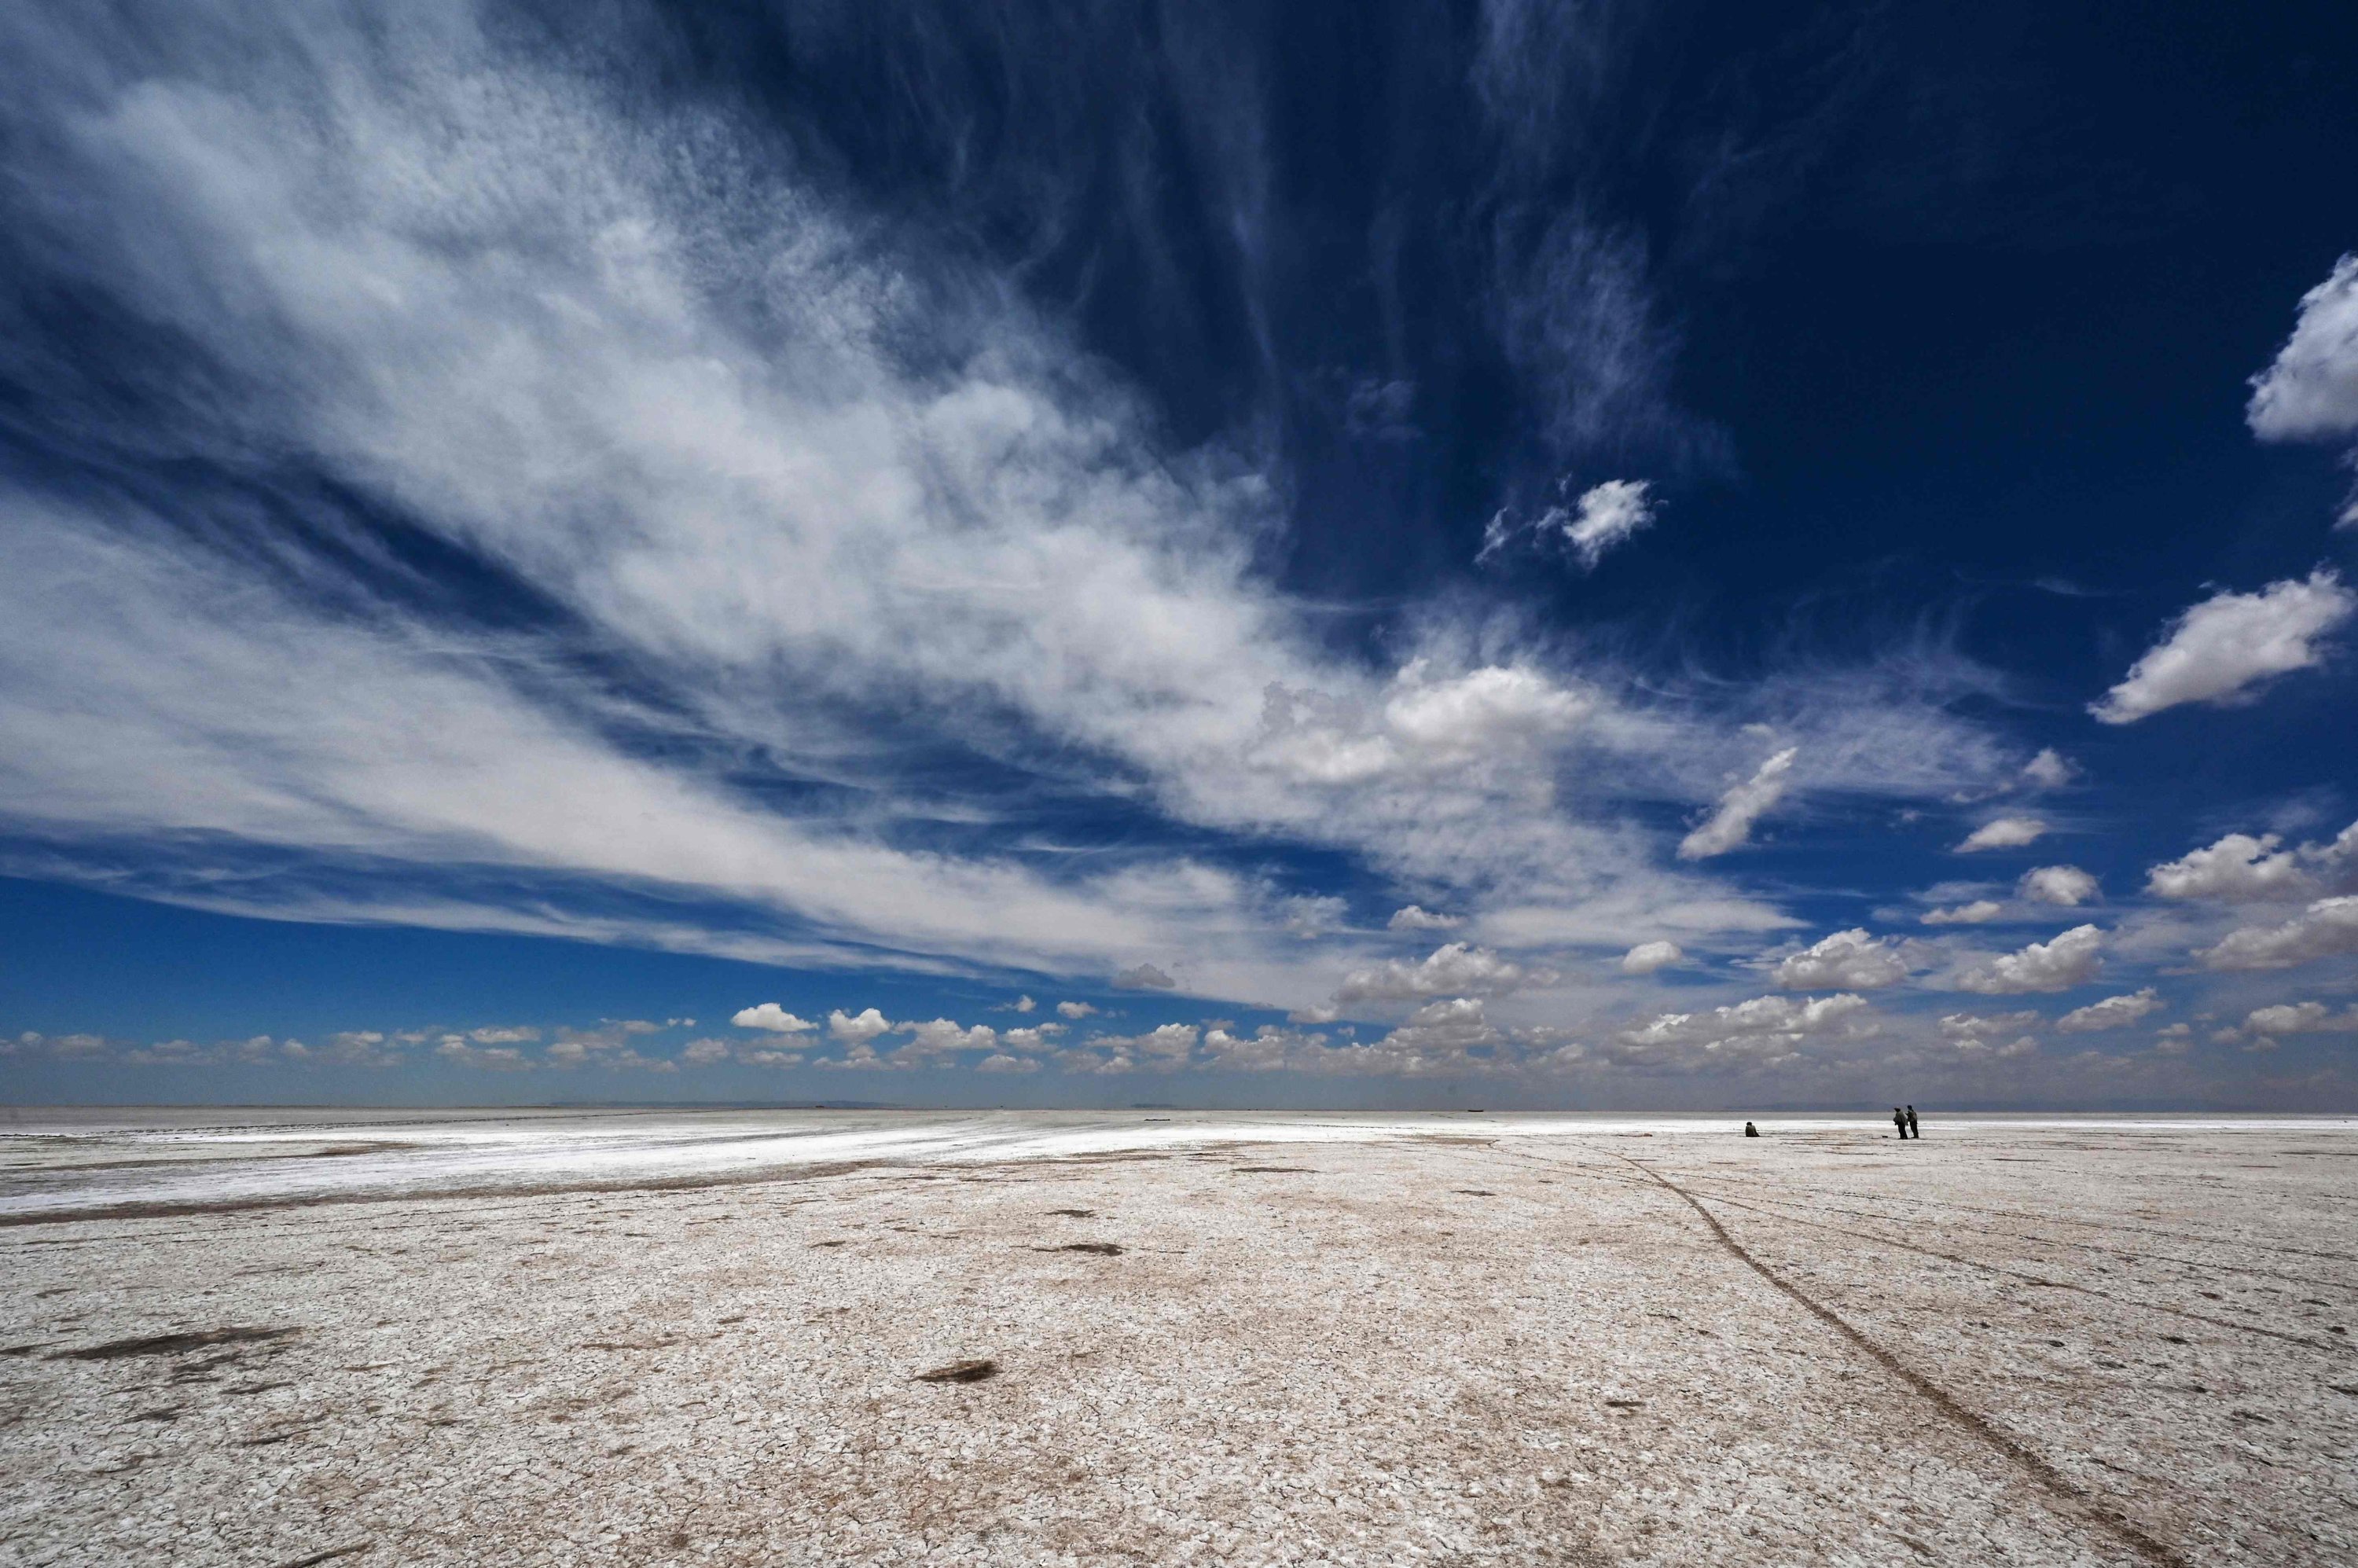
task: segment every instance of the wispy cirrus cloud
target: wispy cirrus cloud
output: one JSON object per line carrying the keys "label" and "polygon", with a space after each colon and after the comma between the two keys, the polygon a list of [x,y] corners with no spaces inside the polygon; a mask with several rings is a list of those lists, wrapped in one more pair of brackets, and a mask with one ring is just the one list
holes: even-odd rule
{"label": "wispy cirrus cloud", "polygon": [[[1283,519],[1278,485],[1240,445],[1173,450],[1141,399],[973,265],[806,181],[768,131],[712,105],[655,108],[635,93],[627,33],[546,52],[455,0],[301,10],[218,1],[7,18],[8,375],[38,387],[46,459],[0,486],[0,800],[13,862],[239,913],[547,934],[821,967],[1039,970],[1314,1009],[1339,980],[1395,961],[1385,942],[1265,866],[1268,846],[1313,848],[1542,951],[1644,910],[1683,931],[1760,932],[1787,918],[1764,899],[1671,858],[1636,806],[1707,803],[1763,722],[1803,748],[1697,832],[1731,849],[1787,790],[1932,798],[2019,770],[2019,753],[1952,709],[1954,665],[1812,672],[1746,685],[1647,680],[1439,601],[1406,617],[1384,657],[1339,652],[1256,559]],[[1628,246],[1550,230],[1520,246],[1519,272],[1588,302],[1516,295],[1540,330],[1566,443],[1653,418],[1661,352]],[[68,277],[115,334],[64,341],[25,301]],[[1089,853],[1039,849],[1032,823],[1096,812],[1117,824]]]}

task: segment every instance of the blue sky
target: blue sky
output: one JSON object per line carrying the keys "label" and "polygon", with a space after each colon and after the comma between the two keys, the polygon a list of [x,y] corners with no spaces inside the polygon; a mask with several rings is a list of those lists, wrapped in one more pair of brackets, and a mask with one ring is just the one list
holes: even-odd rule
{"label": "blue sky", "polygon": [[125,4],[0,16],[0,1096],[9,1099],[459,1102],[632,1099],[1671,1108],[1882,1103],[2337,1108],[2358,1106],[2358,18],[2345,7],[1711,5],[1493,0],[1471,6],[928,4]]}

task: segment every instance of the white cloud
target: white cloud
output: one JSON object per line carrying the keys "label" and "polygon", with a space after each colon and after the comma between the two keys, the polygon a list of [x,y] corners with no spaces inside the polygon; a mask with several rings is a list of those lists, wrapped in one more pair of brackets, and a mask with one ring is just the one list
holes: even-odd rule
{"label": "white cloud", "polygon": [[878,1009],[871,1006],[854,1016],[839,1009],[831,1011],[828,1020],[828,1032],[834,1038],[850,1043],[858,1046],[869,1046],[877,1038],[900,1027],[884,1017]]}
{"label": "white cloud", "polygon": [[2072,866],[2060,865],[2038,868],[2025,873],[2018,884],[2019,895],[2028,902],[2069,907],[2076,906],[2095,896],[2099,891],[2097,880],[2085,871]]}
{"label": "white cloud", "polygon": [[1394,931],[1420,931],[1454,929],[1463,924],[1463,917],[1426,911],[1418,905],[1412,903],[1396,911],[1388,921],[1388,928]]}
{"label": "white cloud", "polygon": [[1389,731],[1406,755],[1423,767],[1442,766],[1505,750],[1516,750],[1571,730],[1595,708],[1594,697],[1566,688],[1547,675],[1527,667],[1486,666],[1455,677],[1435,677],[1427,659],[1419,658],[1403,666],[1382,712]]}
{"label": "white cloud", "polygon": [[1834,933],[1814,945],[1782,959],[1773,974],[1774,983],[1786,989],[1866,989],[1891,985],[1906,978],[1909,967],[1887,939],[1872,937],[1863,927]]}
{"label": "white cloud", "polygon": [[1015,1052],[1044,1052],[1053,1048],[1055,1039],[1066,1032],[1065,1025],[1051,1022],[1033,1026],[1011,1029],[1001,1033],[1001,1044],[1006,1050]]}
{"label": "white cloud", "polygon": [[1938,1027],[1943,1035],[1952,1040],[1985,1039],[1999,1034],[2018,1033],[2039,1027],[2045,1022],[2043,1015],[2032,1011],[2019,1011],[1999,1014],[1952,1013],[1940,1018]]}
{"label": "white cloud", "polygon": [[1545,979],[1488,949],[1455,942],[1443,946],[1421,961],[1390,960],[1374,968],[1348,974],[1334,994],[1339,1002],[1372,1000],[1399,1000],[1447,995],[1498,995],[1520,989],[1527,983],[1545,983]]}
{"label": "white cloud", "polygon": [[[1065,859],[1015,854],[975,799],[963,834],[937,835],[940,790],[904,788],[920,767],[968,752],[1070,781],[1114,778],[1121,806],[1187,831],[1333,847],[1476,921],[1500,907],[1570,920],[1671,905],[1754,930],[1775,911],[1658,856],[1622,825],[1627,800],[1696,799],[1754,721],[1804,743],[1816,783],[1931,796],[2014,772],[2011,750],[1952,712],[1959,664],[1906,660],[1656,697],[1627,672],[1520,644],[1477,605],[1416,606],[1403,667],[1333,652],[1322,610],[1283,592],[1254,564],[1282,514],[1277,487],[1233,449],[1170,454],[1149,410],[992,279],[833,200],[717,102],[675,114],[610,78],[632,66],[590,23],[540,57],[461,4],[416,0],[382,27],[343,8],[185,1],[178,24],[129,47],[103,6],[22,30],[0,112],[0,182],[23,253],[206,366],[185,404],[157,376],[136,429],[86,434],[244,470],[260,451],[514,584],[579,638],[427,614],[329,564],[379,549],[329,506],[311,520],[330,547],[255,569],[234,514],[196,485],[146,486],[164,513],[0,495],[0,807],[12,838],[206,846],[200,865],[144,867],[136,891],[240,913],[521,931],[792,964],[1088,976],[1184,954],[1191,991],[1305,1003],[1340,959],[1271,954],[1286,912],[1255,879],[1157,849]],[[907,743],[855,717],[885,706],[907,720]],[[1556,795],[1573,734],[1588,788]],[[302,874],[213,875],[233,855]],[[579,674],[584,645],[625,678]],[[1719,829],[1737,843],[1766,801]]]}
{"label": "white cloud", "polygon": [[1931,909],[1920,917],[1923,925],[1935,925],[1984,924],[1997,918],[2004,911],[2004,905],[1991,900],[1976,900],[1951,907]]}
{"label": "white cloud", "polygon": [[1877,1026],[1866,1000],[1850,992],[1806,1000],[1782,996],[1766,996],[1698,1013],[1664,1013],[1619,1034],[1610,1057],[1625,1065],[1673,1065],[1693,1067],[1723,1064],[1760,1067],[1795,1059],[1805,1043],[1817,1038],[1851,1038],[1873,1033]]}
{"label": "white cloud", "polygon": [[1956,853],[1967,853],[2023,847],[2034,842],[2048,831],[2047,823],[2038,818],[2019,816],[2003,816],[1982,824],[1953,848]]}
{"label": "white cloud", "polygon": [[[1585,490],[1572,505],[1551,504],[1537,515],[1519,519],[1503,508],[1488,523],[1476,563],[1484,564],[1527,541],[1537,547],[1567,549],[1577,557],[1584,570],[1594,570],[1606,554],[1654,523],[1658,508],[1648,481],[1606,481]],[[1568,493],[1568,482],[1558,492]]]}
{"label": "white cloud", "polygon": [[1686,955],[1678,944],[1665,940],[1656,940],[1639,944],[1631,947],[1618,962],[1623,973],[1634,975],[1649,975],[1683,960]]}
{"label": "white cloud", "polygon": [[1110,982],[1116,989],[1174,989],[1177,983],[1174,978],[1152,964],[1142,963],[1115,974]]}
{"label": "white cloud", "polygon": [[2316,666],[2326,657],[2320,641],[2358,612],[2358,599],[2331,568],[2320,567],[2306,580],[2286,579],[2253,594],[2223,591],[2182,612],[2159,643],[2139,658],[2125,678],[2089,710],[2104,723],[2125,724],[2187,702],[2229,707],[2255,698],[2255,687],[2273,676]]}
{"label": "white cloud", "polygon": [[1037,1071],[1041,1065],[1036,1060],[998,1053],[985,1057],[974,1065],[977,1072],[999,1074],[1024,1074]]}
{"label": "white cloud", "polygon": [[2261,439],[2277,441],[2332,439],[2358,436],[2358,254],[2342,256],[2328,278],[2303,296],[2294,330],[2270,366],[2255,378],[2246,416],[2252,430]]}
{"label": "white cloud", "polygon": [[2229,833],[2212,845],[2149,869],[2147,890],[2159,897],[2237,902],[2289,901],[2312,897],[2358,871],[2358,824],[2353,824],[2330,843],[2311,843],[2286,850],[2279,835]]}
{"label": "white cloud", "polygon": [[2070,783],[2079,771],[2076,766],[2052,748],[2046,748],[2038,752],[2022,770],[2023,776],[2032,784],[2041,788],[2059,788]]}
{"label": "white cloud", "polygon": [[1001,1041],[997,1031],[984,1024],[964,1027],[944,1017],[925,1022],[905,1024],[902,1026],[913,1038],[895,1054],[896,1059],[913,1059],[922,1057],[947,1057],[964,1050],[996,1052]]}
{"label": "white cloud", "polygon": [[1585,568],[1594,569],[1606,553],[1654,523],[1657,509],[1646,481],[1608,481],[1589,489],[1579,497],[1576,515],[1560,525]]}
{"label": "white cloud", "polygon": [[1095,1036],[1061,1053],[1058,1060],[1069,1071],[1098,1075],[1116,1075],[1143,1071],[1170,1072],[1188,1065],[1201,1033],[1197,1026],[1168,1022],[1142,1034],[1128,1036]]}
{"label": "white cloud", "polygon": [[512,1044],[535,1042],[541,1038],[541,1030],[526,1026],[496,1026],[476,1028],[468,1032],[470,1039],[479,1044]]}
{"label": "white cloud", "polygon": [[1021,994],[1011,1005],[1011,1010],[1020,1014],[1027,1014],[1034,1011],[1037,1005],[1035,1000],[1028,994]]}
{"label": "white cloud", "polygon": [[691,1042],[681,1051],[681,1060],[692,1065],[704,1065],[729,1060],[731,1054],[731,1047],[728,1042],[715,1038],[702,1038]]}
{"label": "white cloud", "polygon": [[815,1031],[818,1025],[785,1011],[776,1002],[767,1002],[741,1010],[732,1016],[731,1022],[736,1027],[782,1033],[804,1033]]}
{"label": "white cloud", "polygon": [[2154,1051],[2164,1055],[2182,1055],[2190,1052],[2193,1044],[2193,1033],[2190,1025],[2181,1022],[2167,1025],[2157,1031],[2154,1040]]}
{"label": "white cloud", "polygon": [[1698,860],[1716,856],[1747,844],[1755,822],[1781,800],[1790,785],[1788,778],[1799,750],[1788,747],[1767,759],[1751,777],[1727,789],[1712,816],[1683,838],[1677,851],[1682,860]]}
{"label": "white cloud", "polygon": [[1077,1021],[1097,1015],[1100,1011],[1091,1004],[1078,1000],[1064,1000],[1056,1004],[1057,1012],[1067,1020]]}
{"label": "white cloud", "polygon": [[2101,1032],[2129,1026],[2167,1006],[2150,987],[2133,993],[2114,996],[2064,1013],[2057,1022],[2056,1028],[2064,1033]]}
{"label": "white cloud", "polygon": [[2242,1026],[2244,1033],[2256,1036],[2326,1033],[2358,1033],[2358,1004],[2350,1005],[2337,1014],[2323,1003],[2312,1000],[2297,1003],[2273,1005],[2250,1011]]}
{"label": "white cloud", "polygon": [[2083,925],[2062,933],[2047,943],[2031,943],[2014,954],[1999,957],[1957,979],[1957,989],[1988,994],[2005,994],[2059,991],[2089,982],[2102,968],[2103,930],[2093,925]]}
{"label": "white cloud", "polygon": [[[478,1070],[497,1071],[528,1071],[534,1065],[519,1050],[512,1046],[475,1047],[460,1035],[450,1035],[444,1038],[436,1049],[436,1054],[444,1061]],[[562,1042],[549,1048],[548,1055],[562,1062],[567,1059],[558,1054],[568,1043]]]}
{"label": "white cloud", "polygon": [[2259,970],[2287,968],[2332,956],[2358,952],[2358,895],[2317,900],[2301,914],[2277,925],[2244,927],[2232,932],[2214,946],[2192,956],[2206,967],[2216,970]]}
{"label": "white cloud", "polygon": [[1287,1014],[1288,1023],[1314,1025],[1332,1023],[1340,1017],[1339,1010],[1334,1006],[1323,1004],[1292,1010]]}

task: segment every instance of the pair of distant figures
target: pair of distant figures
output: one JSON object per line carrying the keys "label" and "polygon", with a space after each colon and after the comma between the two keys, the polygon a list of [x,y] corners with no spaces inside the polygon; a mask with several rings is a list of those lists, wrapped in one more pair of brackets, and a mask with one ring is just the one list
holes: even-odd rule
{"label": "pair of distant figures", "polygon": [[1892,1119],[1900,1140],[1904,1141],[1913,1137],[1920,1140],[1917,1114],[1910,1104],[1904,1108],[1895,1108],[1892,1113]]}

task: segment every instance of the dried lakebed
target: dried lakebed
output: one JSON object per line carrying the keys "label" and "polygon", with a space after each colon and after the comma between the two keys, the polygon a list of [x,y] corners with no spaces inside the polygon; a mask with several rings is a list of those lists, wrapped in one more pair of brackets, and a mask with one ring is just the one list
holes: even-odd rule
{"label": "dried lakebed", "polygon": [[1751,1141],[1720,1119],[1455,1117],[488,1116],[65,1117],[0,1125],[0,1559],[25,1563],[1827,1563],[2307,1564],[2358,1560],[2358,1127],[2345,1121],[1942,1119],[1905,1147],[1862,1120],[1771,1122]]}

